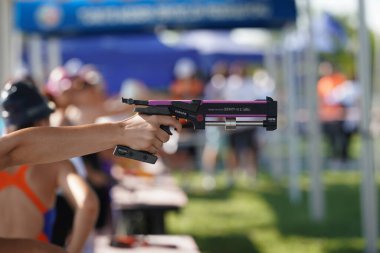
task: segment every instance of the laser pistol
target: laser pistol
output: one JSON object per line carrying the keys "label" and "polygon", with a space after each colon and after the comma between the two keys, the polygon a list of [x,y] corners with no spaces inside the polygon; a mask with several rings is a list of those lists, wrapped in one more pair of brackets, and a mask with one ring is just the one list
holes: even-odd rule
{"label": "laser pistol", "polygon": [[[277,127],[277,102],[267,96],[265,100],[241,101],[215,100],[135,100],[131,98],[122,98],[122,102],[131,105],[136,105],[135,112],[150,115],[166,115],[175,117],[179,119],[183,119],[187,122],[183,126],[184,128],[205,129],[206,126],[224,126],[226,130],[231,130],[235,129],[239,126],[258,126],[263,127],[268,131],[274,131]],[[157,161],[157,156],[145,151],[131,149],[127,146],[117,145],[112,153],[116,156],[128,158],[153,164]],[[172,134],[168,126],[161,125],[160,128],[170,135]],[[249,118],[245,121],[237,120],[237,118]],[[253,118],[263,118],[260,120],[250,120]]]}

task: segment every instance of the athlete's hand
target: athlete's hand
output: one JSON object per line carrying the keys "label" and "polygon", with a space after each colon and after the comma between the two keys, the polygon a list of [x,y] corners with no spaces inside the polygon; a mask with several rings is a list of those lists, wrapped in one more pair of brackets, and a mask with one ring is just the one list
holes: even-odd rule
{"label": "athlete's hand", "polygon": [[173,127],[179,132],[181,131],[182,127],[178,120],[171,116],[149,115],[137,114],[121,122],[123,129],[123,138],[120,142],[120,144],[125,145],[133,149],[138,150],[142,150],[147,151],[154,154],[158,152],[158,150],[162,148],[163,143],[168,142],[170,135],[160,128],[161,125]]}

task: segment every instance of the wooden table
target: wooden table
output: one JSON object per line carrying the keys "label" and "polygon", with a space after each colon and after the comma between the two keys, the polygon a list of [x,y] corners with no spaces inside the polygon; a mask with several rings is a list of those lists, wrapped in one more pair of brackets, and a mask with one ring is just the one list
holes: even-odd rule
{"label": "wooden table", "polygon": [[114,186],[111,190],[111,194],[113,214],[115,220],[114,224],[115,234],[165,234],[165,226],[164,217],[166,212],[171,211],[178,211],[187,204],[188,200],[187,196],[180,188],[176,186],[174,181],[170,177],[166,177],[153,181],[141,182],[142,178],[134,180],[130,177],[126,177],[119,185]]}
{"label": "wooden table", "polygon": [[[110,246],[110,236],[102,236],[97,236],[95,239],[95,249],[94,253],[157,253],[200,253],[200,252],[194,240],[191,236],[175,235],[154,235],[144,236],[144,240],[153,246],[140,246],[129,248],[119,248]],[[175,246],[173,247],[165,247],[165,245]]]}
{"label": "wooden table", "polygon": [[141,177],[129,175],[125,175],[120,179],[119,184],[128,189],[132,190],[145,189],[157,188],[164,189],[175,189],[180,190],[173,177],[169,175],[160,175],[152,177]]}

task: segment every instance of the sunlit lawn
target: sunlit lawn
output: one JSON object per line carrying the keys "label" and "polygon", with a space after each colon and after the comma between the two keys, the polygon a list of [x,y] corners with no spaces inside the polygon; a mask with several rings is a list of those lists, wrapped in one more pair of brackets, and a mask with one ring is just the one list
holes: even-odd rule
{"label": "sunlit lawn", "polygon": [[[267,175],[261,173],[255,186],[249,185],[241,178],[233,188],[227,189],[223,181],[224,177],[219,175],[216,190],[209,192],[203,191],[200,185],[200,176],[196,173],[186,176],[186,180],[190,182],[189,203],[181,212],[170,214],[167,219],[169,232],[173,234],[188,234],[194,237],[202,253],[239,253],[252,252],[269,253],[290,252],[294,253],[301,252],[316,253],[363,252],[364,244],[361,234],[359,187],[360,176],[358,171],[341,171],[337,172],[325,172],[324,177],[326,200],[326,218],[321,222],[314,222],[310,219],[308,203],[308,186],[309,182],[306,176],[301,178],[302,200],[299,204],[290,204],[286,182],[276,182]],[[179,181],[183,184],[183,176]]]}

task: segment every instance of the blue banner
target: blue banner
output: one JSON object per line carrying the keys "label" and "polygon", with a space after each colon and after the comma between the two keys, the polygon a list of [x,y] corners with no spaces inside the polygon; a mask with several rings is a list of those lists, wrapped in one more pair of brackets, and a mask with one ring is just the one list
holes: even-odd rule
{"label": "blue banner", "polygon": [[97,1],[82,0],[56,1],[17,0],[15,4],[15,23],[17,28],[26,33],[60,34],[130,32],[152,31],[160,27],[190,29],[198,28],[227,29],[239,27],[255,27],[280,28],[287,24],[296,22],[296,8],[294,0],[149,0],[131,1],[119,0]]}

